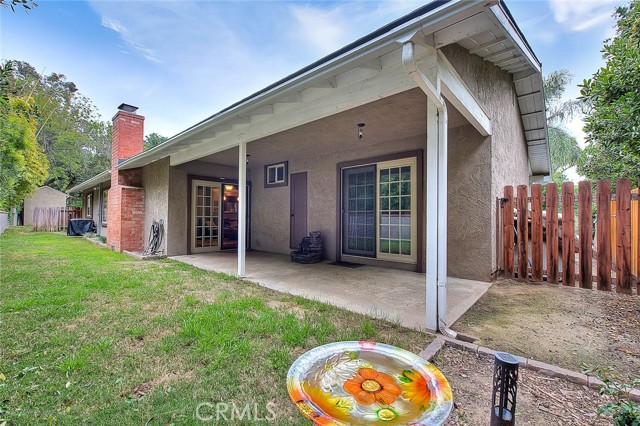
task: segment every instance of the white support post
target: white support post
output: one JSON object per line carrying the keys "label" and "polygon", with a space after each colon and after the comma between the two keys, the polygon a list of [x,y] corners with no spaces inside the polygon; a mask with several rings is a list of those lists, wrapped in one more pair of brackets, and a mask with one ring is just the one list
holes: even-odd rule
{"label": "white support post", "polygon": [[245,277],[245,271],[246,237],[247,196],[247,183],[246,174],[247,170],[246,142],[242,142],[239,144],[238,171],[238,188],[239,192],[238,209],[238,242],[237,247],[238,265],[238,269],[237,273],[238,277]]}
{"label": "white support post", "polygon": [[437,108],[431,100],[427,99],[427,135],[426,166],[426,249],[426,327],[428,331],[434,332],[438,331],[438,277],[437,273],[438,269],[438,200],[438,117]]}
{"label": "white support post", "polygon": [[444,334],[448,330],[446,322],[447,294],[447,259],[448,249],[447,245],[448,237],[448,212],[447,208],[448,194],[448,141],[447,136],[448,122],[446,104],[443,109],[438,112],[438,154],[437,158],[438,166],[438,188],[437,193],[438,203],[437,207],[438,249],[437,269],[438,281],[438,316],[439,320],[438,329]]}

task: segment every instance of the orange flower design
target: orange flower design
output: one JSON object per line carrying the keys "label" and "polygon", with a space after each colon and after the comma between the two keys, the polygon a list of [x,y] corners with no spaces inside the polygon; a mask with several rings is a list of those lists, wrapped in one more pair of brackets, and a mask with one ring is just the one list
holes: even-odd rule
{"label": "orange flower design", "polygon": [[436,391],[440,392],[442,401],[447,401],[453,398],[450,386],[447,380],[441,372],[434,365],[430,364],[426,367],[433,377],[427,379],[419,373],[413,370],[408,370],[404,371],[401,379],[404,390],[403,397],[410,400],[414,405],[428,408],[431,403],[431,400],[436,398]]}
{"label": "orange flower design", "polygon": [[403,391],[396,385],[393,377],[389,375],[370,368],[361,368],[355,376],[345,382],[343,386],[344,390],[354,396],[355,400],[362,405],[371,405],[375,402],[386,405],[392,404]]}

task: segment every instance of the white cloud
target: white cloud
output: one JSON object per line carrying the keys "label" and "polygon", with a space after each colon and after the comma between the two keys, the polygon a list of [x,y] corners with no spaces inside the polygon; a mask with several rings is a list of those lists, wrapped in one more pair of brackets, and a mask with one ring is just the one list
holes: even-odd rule
{"label": "white cloud", "polygon": [[554,16],[555,21],[564,26],[571,32],[580,32],[588,30],[608,22],[615,7],[621,3],[619,0],[581,0],[577,1],[571,0],[549,0],[549,4]]}
{"label": "white cloud", "polygon": [[134,50],[136,50],[142,54],[145,58],[153,62],[160,62],[155,53],[154,50],[147,47],[135,39],[123,24],[122,25],[119,21],[104,15],[101,18],[101,22],[103,26],[118,33],[126,44]]}
{"label": "white cloud", "polygon": [[321,54],[327,54],[339,48],[345,44],[350,34],[349,27],[349,23],[342,7],[337,7],[333,9],[329,10],[308,6],[302,6],[294,5],[289,8],[294,22],[294,30],[301,41],[309,45]]}
{"label": "white cloud", "polygon": [[127,33],[127,29],[119,22],[106,16],[102,16],[101,22],[103,26],[121,34],[125,34]]}

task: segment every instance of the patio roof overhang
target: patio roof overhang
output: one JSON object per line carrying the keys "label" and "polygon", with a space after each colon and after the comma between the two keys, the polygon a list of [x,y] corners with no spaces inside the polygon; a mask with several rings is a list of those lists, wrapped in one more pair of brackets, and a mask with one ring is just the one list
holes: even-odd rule
{"label": "patio roof overhang", "polygon": [[110,182],[111,176],[111,170],[107,170],[95,176],[90,179],[72,187],[66,191],[69,194],[77,192],[80,192],[85,190],[90,189],[102,183]]}
{"label": "patio roof overhang", "polygon": [[162,144],[121,163],[117,168],[126,169],[140,167],[169,156],[172,167],[251,142],[353,108],[417,87],[416,83],[403,70],[401,54],[403,43],[413,41],[416,46],[416,59],[421,68],[437,66],[444,84],[443,93],[481,134],[491,134],[490,122],[461,79],[447,63],[446,58],[440,53],[434,61],[433,50],[456,43],[513,75],[515,93],[519,103],[528,149],[532,175],[549,175],[550,164],[540,64],[513,20],[505,5],[499,0],[479,1],[451,0],[432,2],[225,109],[183,131]]}

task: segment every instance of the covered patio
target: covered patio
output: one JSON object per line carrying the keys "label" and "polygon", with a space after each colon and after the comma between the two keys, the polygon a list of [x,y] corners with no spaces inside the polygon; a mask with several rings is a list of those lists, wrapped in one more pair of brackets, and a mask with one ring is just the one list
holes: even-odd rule
{"label": "covered patio", "polygon": [[[421,273],[368,266],[353,268],[331,265],[326,261],[319,263],[307,265],[292,263],[287,255],[253,251],[246,254],[246,269],[245,278],[271,289],[323,302],[357,312],[399,323],[406,327],[424,330],[426,321],[426,298],[425,275]],[[447,284],[447,299],[446,320],[447,324],[454,324],[490,287],[491,283],[449,277]],[[237,253],[229,252],[205,253],[170,257],[172,259],[192,265],[199,268],[236,275],[237,271]]]}

